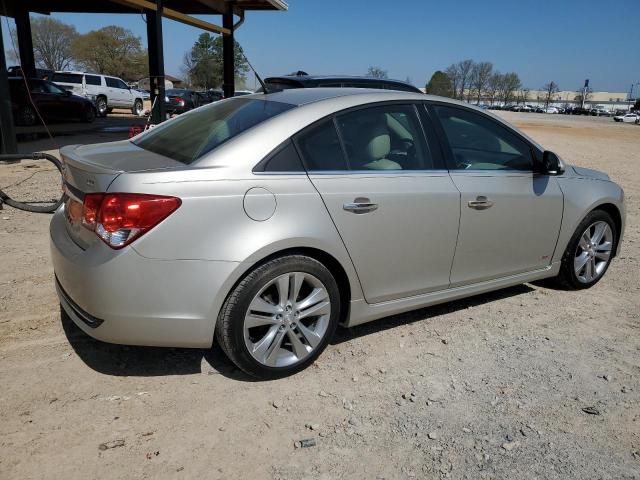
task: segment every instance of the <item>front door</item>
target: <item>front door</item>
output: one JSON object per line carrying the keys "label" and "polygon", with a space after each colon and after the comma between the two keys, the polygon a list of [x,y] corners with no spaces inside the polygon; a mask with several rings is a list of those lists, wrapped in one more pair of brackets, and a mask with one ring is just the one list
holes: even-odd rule
{"label": "front door", "polygon": [[434,104],[433,111],[440,121],[449,147],[449,165],[451,177],[461,195],[461,207],[460,228],[455,256],[451,272],[451,287],[540,269],[549,265],[556,246],[563,212],[563,195],[554,177],[536,172],[532,145],[516,133],[487,115],[464,108]]}
{"label": "front door", "polygon": [[438,163],[441,159],[431,152],[425,139],[415,107],[410,105],[389,104],[350,111],[314,127],[298,136],[296,142],[305,162],[311,180],[321,195],[355,266],[367,302],[374,303],[412,296],[448,287],[450,270],[454,252],[459,220],[459,193],[447,172]]}

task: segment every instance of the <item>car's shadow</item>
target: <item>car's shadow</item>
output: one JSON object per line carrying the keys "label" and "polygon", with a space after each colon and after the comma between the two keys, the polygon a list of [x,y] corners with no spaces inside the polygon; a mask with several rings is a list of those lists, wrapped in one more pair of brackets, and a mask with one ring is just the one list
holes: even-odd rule
{"label": "car's shadow", "polygon": [[[151,376],[184,375],[203,373],[214,375],[219,374],[231,379],[248,382],[257,381],[240,370],[228,359],[216,344],[210,349],[167,348],[126,346],[105,343],[91,338],[81,330],[65,315],[61,315],[61,323],[68,340],[75,352],[86,365],[99,373],[115,376]],[[430,318],[484,304],[490,302],[531,292],[535,289],[525,284],[460,300],[392,316],[352,328],[339,328],[330,343],[334,345],[343,343],[359,337],[419,321],[426,321]]]}

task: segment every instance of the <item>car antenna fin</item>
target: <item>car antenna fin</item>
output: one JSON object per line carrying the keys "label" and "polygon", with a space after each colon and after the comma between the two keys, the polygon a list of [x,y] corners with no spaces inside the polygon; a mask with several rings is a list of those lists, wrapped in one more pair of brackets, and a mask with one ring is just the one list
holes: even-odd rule
{"label": "car antenna fin", "polygon": [[270,93],[265,83],[257,72],[253,67],[252,65],[242,50],[242,55],[250,68],[254,74],[260,84],[262,88],[264,93],[266,94]]}

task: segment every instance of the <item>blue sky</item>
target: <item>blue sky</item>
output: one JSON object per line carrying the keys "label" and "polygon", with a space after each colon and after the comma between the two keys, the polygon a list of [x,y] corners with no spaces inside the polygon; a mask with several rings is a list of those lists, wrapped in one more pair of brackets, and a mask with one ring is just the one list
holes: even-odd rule
{"label": "blue sky", "polygon": [[[595,0],[531,0],[511,1],[503,0],[430,2],[426,0],[289,0],[289,11],[284,13],[250,12],[236,36],[255,68],[264,76],[287,73],[299,69],[318,74],[365,74],[371,64],[388,70],[390,77],[403,80],[408,77],[416,86],[423,86],[434,71],[466,58],[491,61],[499,71],[517,71],[526,87],[537,89],[550,80],[556,81],[562,90],[576,90],[588,77],[594,90],[629,92],[631,83],[640,82],[640,30],[637,23],[640,13],[640,2],[636,0],[617,0],[606,2]],[[194,28],[166,19],[163,24],[165,35],[165,64],[167,73],[180,76],[183,56],[201,32]],[[75,25],[81,33],[110,24],[117,24],[130,29],[146,41],[145,24],[141,15],[101,15],[55,14],[56,18]],[[220,25],[220,16],[201,17]]]}

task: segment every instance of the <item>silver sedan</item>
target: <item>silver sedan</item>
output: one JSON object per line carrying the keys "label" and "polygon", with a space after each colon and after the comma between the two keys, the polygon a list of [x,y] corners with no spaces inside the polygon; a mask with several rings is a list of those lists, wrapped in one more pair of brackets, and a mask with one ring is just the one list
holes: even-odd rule
{"label": "silver sedan", "polygon": [[125,344],[209,348],[215,339],[232,361],[252,376],[270,378],[291,374],[311,364],[325,348],[339,323],[349,327],[397,313],[552,276],[567,289],[589,288],[601,279],[620,248],[625,222],[624,191],[603,173],[569,165],[502,120],[485,111],[452,100],[410,93],[368,89],[295,89],[234,98],[201,107],[127,141],[62,148],[66,201],[51,221],[51,247],[58,294],[64,311],[85,333],[104,341]]}

